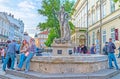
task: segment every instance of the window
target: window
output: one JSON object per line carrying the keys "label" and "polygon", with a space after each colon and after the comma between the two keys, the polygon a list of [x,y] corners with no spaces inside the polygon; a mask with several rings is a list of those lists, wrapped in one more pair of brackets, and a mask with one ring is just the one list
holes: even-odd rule
{"label": "window", "polygon": [[114,43],[115,39],[115,28],[112,28],[111,31],[111,37]]}
{"label": "window", "polygon": [[84,27],[84,7],[82,10],[82,26],[80,27]]}
{"label": "window", "polygon": [[96,43],[95,42],[95,32],[93,32],[92,37],[92,44]]}
{"label": "window", "polygon": [[93,11],[92,16],[92,24],[96,23],[95,22],[95,11]]}
{"label": "window", "polygon": [[89,46],[90,44],[90,36],[88,37],[89,39]]}
{"label": "window", "polygon": [[110,0],[110,2],[111,12],[114,12],[115,10],[115,2],[114,4],[113,0]]}
{"label": "window", "polygon": [[106,15],[106,3],[105,1],[102,5],[102,17],[103,19]]}
{"label": "window", "polygon": [[88,21],[89,27],[92,23],[91,18],[92,20],[91,15],[90,13],[88,17]]}
{"label": "window", "polygon": [[103,33],[103,43],[107,42],[106,41],[106,30],[104,30]]}
{"label": "window", "polygon": [[97,7],[96,16],[96,21],[100,20],[100,7],[101,6]]}

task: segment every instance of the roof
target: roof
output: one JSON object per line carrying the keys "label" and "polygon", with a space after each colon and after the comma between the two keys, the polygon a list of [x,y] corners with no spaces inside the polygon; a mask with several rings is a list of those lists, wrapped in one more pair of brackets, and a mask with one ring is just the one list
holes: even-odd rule
{"label": "roof", "polygon": [[48,35],[49,32],[48,31],[44,31],[38,34],[43,34]]}

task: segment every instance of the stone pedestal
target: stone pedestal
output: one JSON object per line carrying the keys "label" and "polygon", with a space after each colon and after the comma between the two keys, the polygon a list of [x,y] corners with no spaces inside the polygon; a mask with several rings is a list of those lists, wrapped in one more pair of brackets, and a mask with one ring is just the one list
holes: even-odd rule
{"label": "stone pedestal", "polygon": [[73,45],[70,43],[65,43],[61,44],[63,43],[57,44],[58,43],[53,43],[52,46],[53,50],[52,54],[54,55],[52,56],[70,56],[73,52]]}

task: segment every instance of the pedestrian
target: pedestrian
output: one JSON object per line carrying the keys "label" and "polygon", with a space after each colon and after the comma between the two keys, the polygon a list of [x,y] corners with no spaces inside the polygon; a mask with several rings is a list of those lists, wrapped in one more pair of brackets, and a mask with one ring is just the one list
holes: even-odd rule
{"label": "pedestrian", "polygon": [[95,52],[96,54],[100,54],[100,47],[98,42],[95,47]]}
{"label": "pedestrian", "polygon": [[1,55],[2,63],[4,63],[5,55],[5,47],[2,47],[1,51]]}
{"label": "pedestrian", "polygon": [[81,47],[80,49],[80,44],[77,48],[77,53],[80,53]]}
{"label": "pedestrian", "polygon": [[108,42],[105,42],[105,46],[103,48],[103,53],[104,55],[108,55]]}
{"label": "pedestrian", "polygon": [[[108,56],[108,48],[109,50],[108,46],[108,42],[105,42],[105,46],[103,48],[103,54]],[[112,64],[112,69],[114,67],[112,63],[111,66]],[[112,61],[113,61],[113,60],[112,59]]]}
{"label": "pedestrian", "polygon": [[[11,65],[11,58],[8,59],[7,68],[10,69]],[[8,40],[6,45],[5,52],[7,52],[8,46],[9,42],[10,44],[11,42],[12,41]]]}
{"label": "pedestrian", "polygon": [[92,54],[95,54],[95,44],[92,44],[92,46],[90,50],[91,55]]}
{"label": "pedestrian", "polygon": [[[1,57],[2,52],[1,54],[2,48],[0,48],[0,55],[2,60],[2,55]],[[1,63],[2,63],[2,62],[1,61]]]}
{"label": "pedestrian", "polygon": [[84,54],[88,53],[87,52],[87,47],[83,44],[81,47],[81,52]]}
{"label": "pedestrian", "polygon": [[20,57],[17,70],[20,71],[22,69],[23,65],[24,62],[26,58],[25,53],[28,52],[29,45],[27,41],[28,40],[24,40],[23,39],[22,44],[20,48]]}
{"label": "pedestrian", "polygon": [[76,47],[74,47],[73,49],[74,55],[76,52]]}
{"label": "pedestrian", "polygon": [[19,61],[18,57],[20,53],[20,42],[19,40],[16,44],[16,57],[17,65]]}
{"label": "pedestrian", "polygon": [[112,38],[109,39],[108,48],[108,55],[109,67],[110,69],[114,68],[112,66],[112,62],[113,60],[116,67],[116,70],[120,70],[119,69],[116,59],[115,54],[114,56],[115,51],[114,51],[116,48],[115,44],[112,42]]}
{"label": "pedestrian", "polygon": [[20,42],[19,40],[16,44],[16,54],[19,54],[20,52]]}
{"label": "pedestrian", "polygon": [[118,52],[119,50],[118,58],[120,58],[120,47],[119,45]]}
{"label": "pedestrian", "polygon": [[34,55],[36,51],[35,41],[32,37],[30,40],[29,47],[29,49],[27,53],[26,52],[26,57],[27,57],[25,61],[26,65],[25,68],[25,72],[28,72],[30,68],[30,61]]}
{"label": "pedestrian", "polygon": [[14,70],[14,66],[15,58],[15,50],[16,52],[15,47],[15,41],[13,39],[12,42],[8,44],[8,46],[5,59],[2,69],[5,73],[6,69],[6,66],[8,62],[9,58],[11,58],[11,65],[10,69]]}

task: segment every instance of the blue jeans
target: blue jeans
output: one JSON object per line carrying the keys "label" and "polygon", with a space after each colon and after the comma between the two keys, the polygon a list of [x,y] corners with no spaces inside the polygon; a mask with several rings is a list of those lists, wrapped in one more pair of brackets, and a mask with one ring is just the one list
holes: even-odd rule
{"label": "blue jeans", "polygon": [[30,67],[30,61],[34,55],[34,53],[29,53],[29,54],[26,59],[26,61],[25,59],[26,65],[25,70],[28,71]]}
{"label": "blue jeans", "polygon": [[3,68],[4,72],[6,70],[6,66],[8,62],[9,58],[11,58],[11,67],[9,68],[14,69],[15,56],[15,54],[13,53],[7,53],[6,56],[3,66],[2,70]]}
{"label": "blue jeans", "polygon": [[21,52],[20,58],[19,62],[20,61],[18,65],[18,69],[19,67],[21,69],[26,58],[25,54],[23,52],[22,54]]}
{"label": "blue jeans", "polygon": [[2,63],[4,63],[4,58],[6,57],[2,56],[1,55]]}
{"label": "blue jeans", "polygon": [[108,56],[109,64],[109,68],[112,68],[112,62],[113,60],[116,67],[116,69],[119,69],[116,59],[114,53],[109,53]]}

